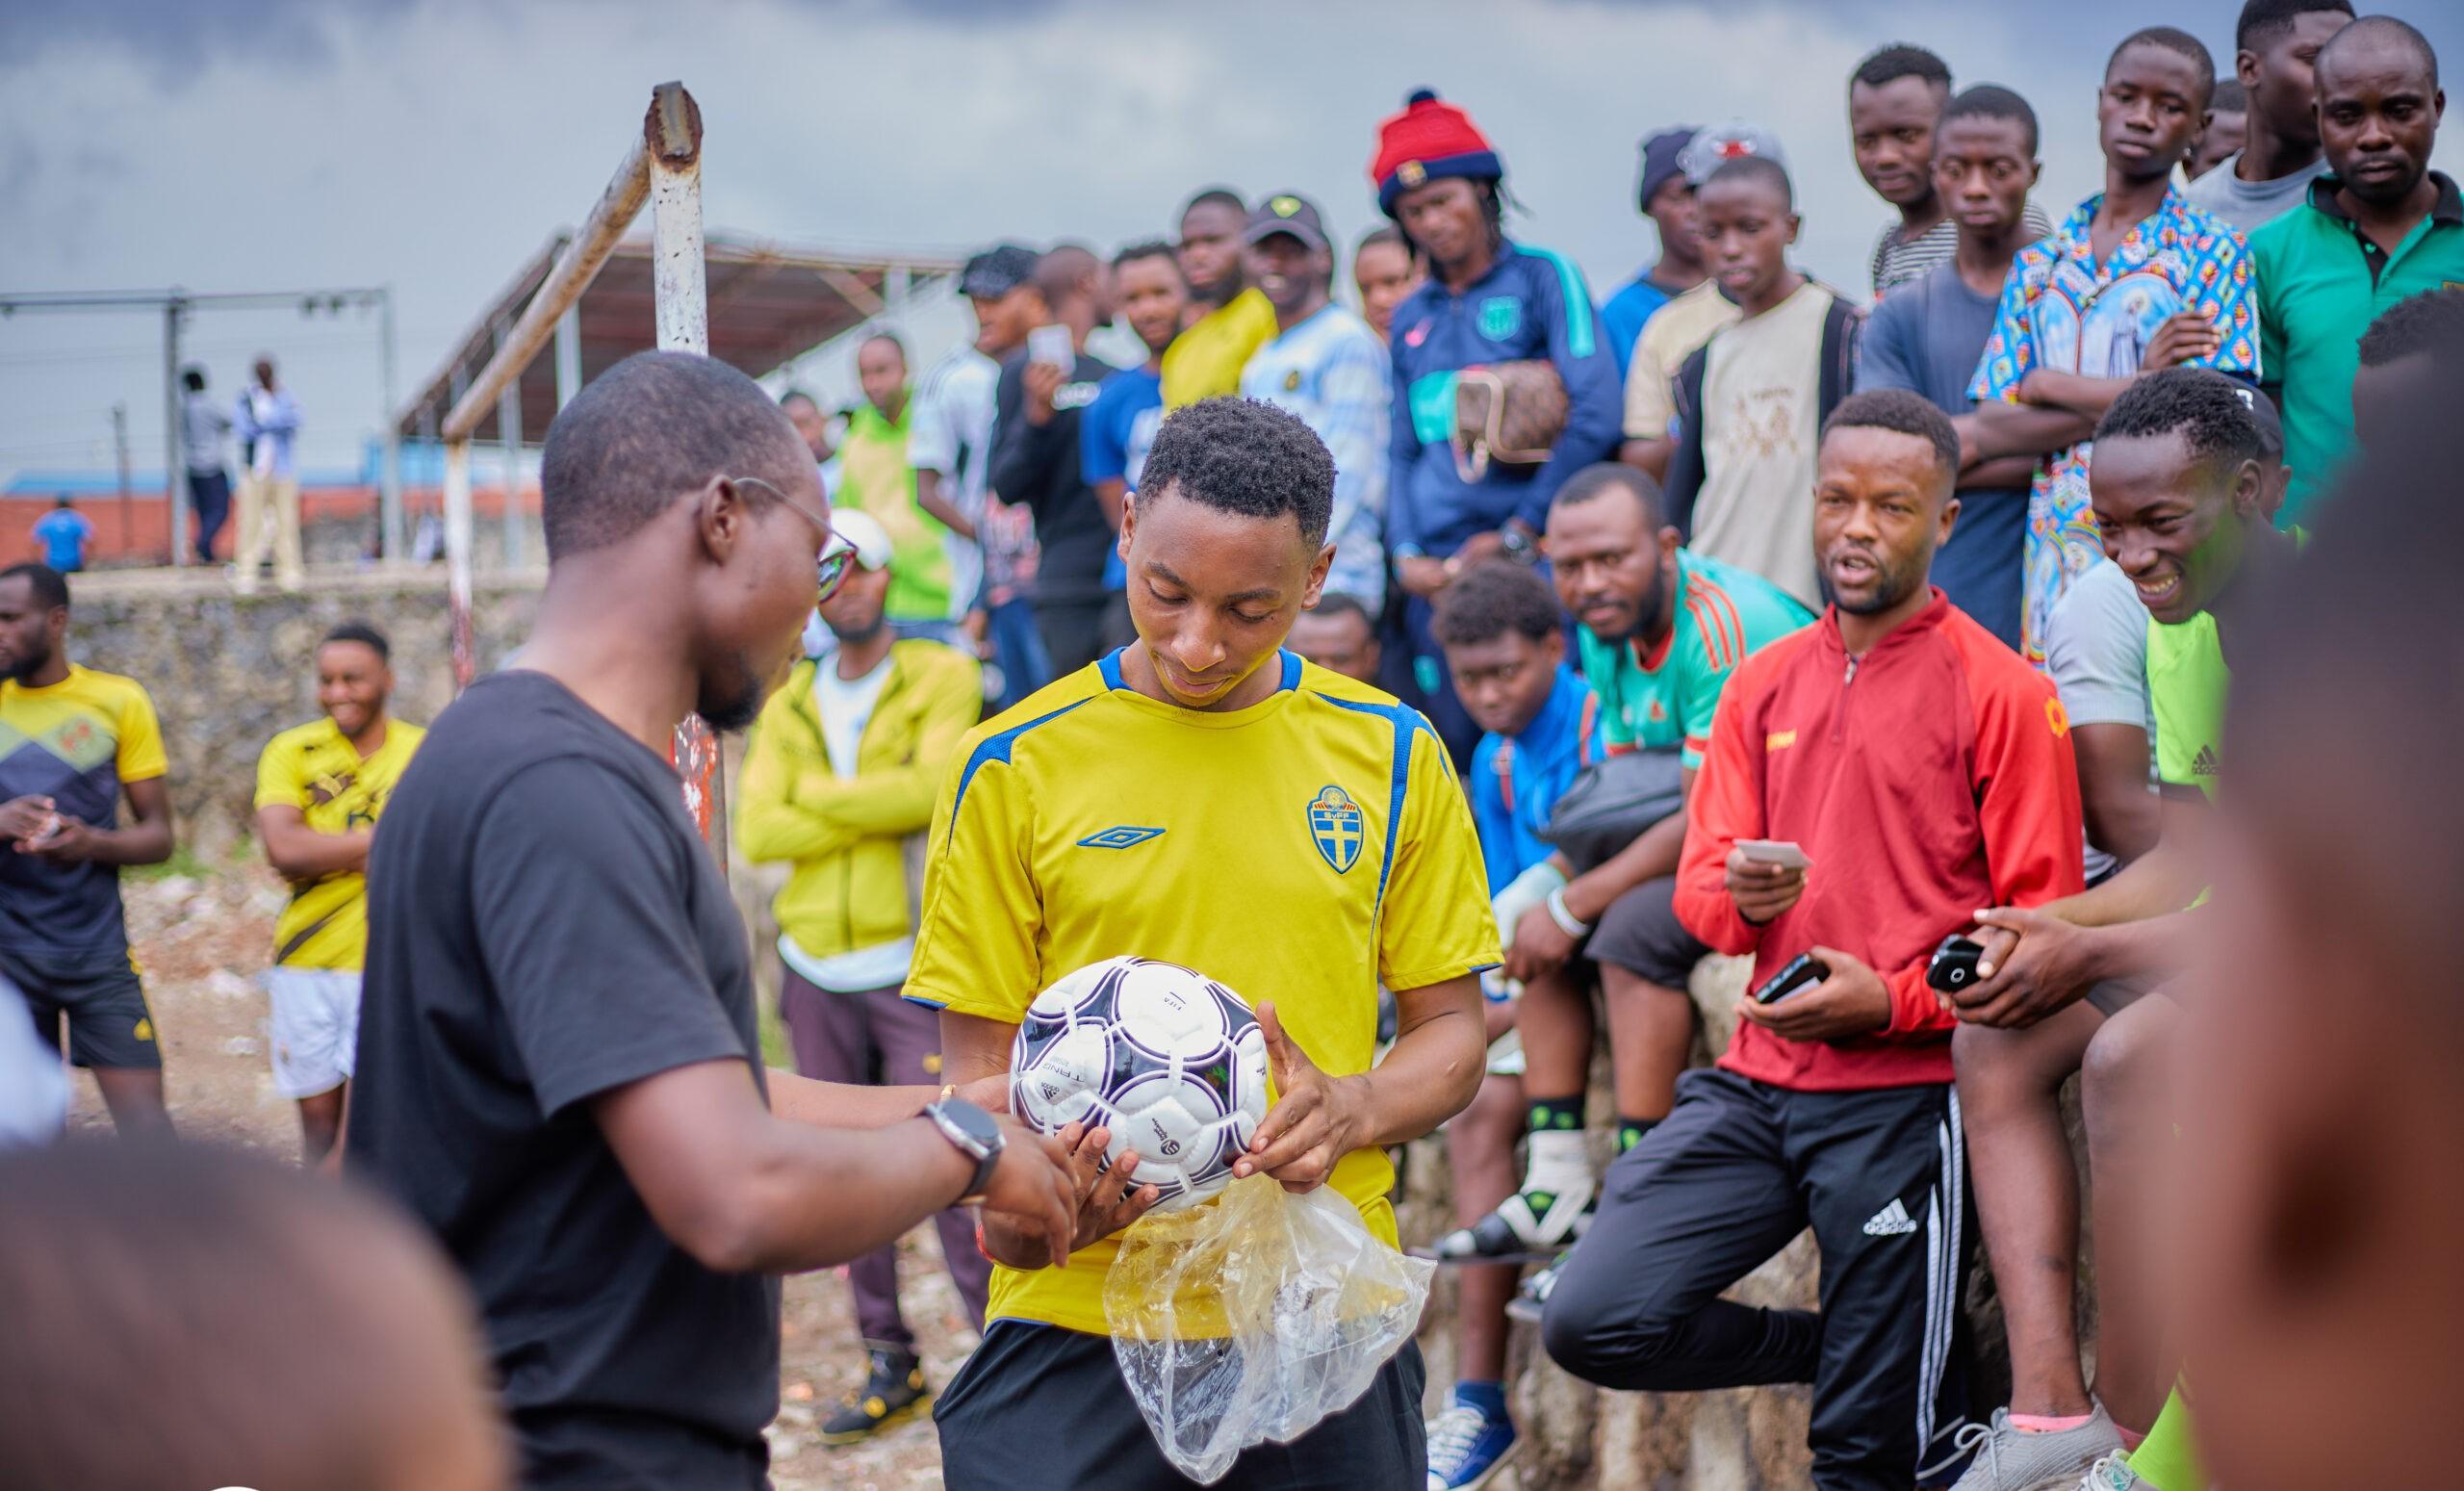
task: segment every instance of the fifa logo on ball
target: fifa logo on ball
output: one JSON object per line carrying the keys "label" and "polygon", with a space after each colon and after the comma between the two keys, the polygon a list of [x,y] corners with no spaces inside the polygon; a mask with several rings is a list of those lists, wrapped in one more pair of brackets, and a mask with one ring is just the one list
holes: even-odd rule
{"label": "fifa logo on ball", "polygon": [[1076,1120],[1111,1130],[1106,1165],[1133,1146],[1141,1155],[1134,1179],[1161,1189],[1157,1211],[1196,1204],[1221,1189],[1263,1117],[1267,1106],[1268,1067],[1264,1037],[1247,1006],[1224,985],[1180,965],[1124,955],[1071,972],[1037,996],[1020,1026],[1013,1050],[1014,1090],[1021,1120],[1048,1135]]}

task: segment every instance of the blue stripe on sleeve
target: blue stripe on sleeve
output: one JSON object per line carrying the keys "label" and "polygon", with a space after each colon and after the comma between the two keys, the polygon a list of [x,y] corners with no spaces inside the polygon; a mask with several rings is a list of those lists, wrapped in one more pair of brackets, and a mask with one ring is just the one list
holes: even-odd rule
{"label": "blue stripe on sleeve", "polygon": [[989,736],[978,745],[967,760],[954,797],[952,823],[954,831],[958,810],[972,778],[982,766],[990,761],[1009,762],[1012,749],[1017,738],[1032,730],[1068,713],[1089,701],[1081,699],[1048,713]]}
{"label": "blue stripe on sleeve", "polygon": [[1588,294],[1578,269],[1564,256],[1551,249],[1517,244],[1518,252],[1546,261],[1554,268],[1559,281],[1563,314],[1568,318],[1568,354],[1577,359],[1589,358],[1595,349],[1594,326],[1595,315]]}
{"label": "blue stripe on sleeve", "polygon": [[1399,704],[1384,705],[1345,700],[1322,695],[1324,703],[1348,710],[1388,718],[1393,727],[1393,744],[1390,770],[1390,805],[1383,844],[1376,904],[1380,909],[1392,865],[1406,796],[1414,731],[1427,731],[1434,741],[1437,737],[1434,731],[1416,709]]}

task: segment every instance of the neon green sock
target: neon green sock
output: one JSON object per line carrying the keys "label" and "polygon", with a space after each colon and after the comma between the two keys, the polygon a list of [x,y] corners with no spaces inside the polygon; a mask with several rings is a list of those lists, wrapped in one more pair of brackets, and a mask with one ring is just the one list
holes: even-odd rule
{"label": "neon green sock", "polygon": [[2133,1472],[2158,1491],[2207,1491],[2208,1481],[2198,1460],[2191,1430],[2191,1413],[2178,1384],[2168,1400],[2143,1444],[2128,1454],[2128,1463]]}

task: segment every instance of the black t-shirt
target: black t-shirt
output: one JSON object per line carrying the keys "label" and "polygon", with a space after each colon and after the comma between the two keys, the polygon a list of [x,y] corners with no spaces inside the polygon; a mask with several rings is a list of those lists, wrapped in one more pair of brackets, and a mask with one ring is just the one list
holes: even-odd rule
{"label": "black t-shirt", "polygon": [[542,673],[513,671],[482,679],[438,718],[391,799],[368,866],[370,931],[346,1151],[350,1170],[394,1195],[436,1234],[477,1296],[496,1371],[525,1455],[525,1485],[757,1486],[766,1484],[762,1429],[777,1410],[781,1306],[775,1280],[714,1273],[674,1245],[652,1219],[592,1118],[586,1098],[666,1069],[710,1059],[743,1059],[761,1074],[747,936],[668,764]]}
{"label": "black t-shirt", "polygon": [[1024,413],[1023,374],[1029,358],[1021,351],[1003,363],[996,391],[995,445],[988,475],[992,490],[1006,502],[1032,510],[1040,552],[1035,589],[1036,599],[1062,604],[1104,600],[1103,572],[1116,538],[1091,487],[1083,479],[1079,421],[1101,382],[1116,369],[1080,352],[1068,379],[1055,395],[1055,418],[1040,428]]}

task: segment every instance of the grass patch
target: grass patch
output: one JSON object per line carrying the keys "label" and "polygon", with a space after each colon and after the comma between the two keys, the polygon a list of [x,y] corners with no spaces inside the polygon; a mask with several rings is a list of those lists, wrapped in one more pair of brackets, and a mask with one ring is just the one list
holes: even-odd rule
{"label": "grass patch", "polygon": [[775,998],[760,997],[757,992],[757,1005],[760,1046],[764,1066],[794,1071],[795,1064],[785,1030],[779,1016]]}
{"label": "grass patch", "polygon": [[122,872],[127,878],[141,882],[154,882],[177,876],[197,880],[211,879],[219,867],[201,858],[187,843],[176,843],[168,859],[159,863],[125,867]]}

